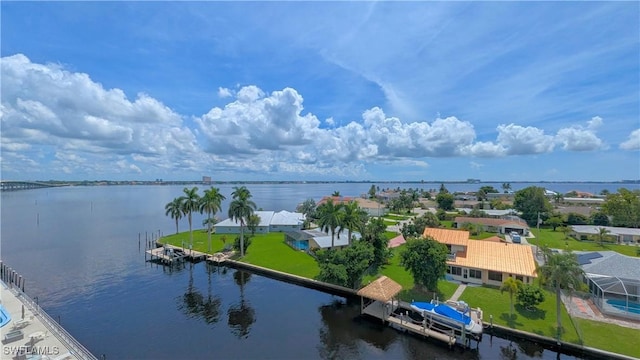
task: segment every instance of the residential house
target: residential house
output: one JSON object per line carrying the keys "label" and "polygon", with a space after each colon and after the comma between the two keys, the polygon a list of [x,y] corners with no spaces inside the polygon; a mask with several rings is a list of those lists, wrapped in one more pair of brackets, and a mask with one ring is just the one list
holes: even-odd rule
{"label": "residential house", "polygon": [[[283,210],[279,212],[269,211],[256,211],[253,213],[261,218],[255,232],[258,233],[281,232],[301,229],[305,218],[304,214],[300,213],[291,212]],[[228,218],[214,225],[215,232],[218,234],[240,234],[240,222]]]}
{"label": "residential house", "polygon": [[493,241],[475,240],[469,239],[469,231],[444,229],[440,228],[425,228],[423,235],[428,236],[446,245],[449,250],[449,256],[447,262],[447,275],[452,279],[467,283],[483,284],[499,286],[509,277],[513,277],[527,284],[532,284],[537,275],[535,261],[532,248],[527,245],[523,245]]}
{"label": "residential house", "polygon": [[514,231],[522,235],[527,236],[530,230],[529,227],[525,221],[516,216],[506,216],[502,218],[489,218],[485,217],[481,218],[467,217],[456,217],[453,224],[457,229],[462,229],[466,223],[476,224],[481,225],[484,231],[490,232],[494,232],[502,234],[508,234]]}
{"label": "residential house", "polygon": [[591,237],[599,235],[600,229],[601,228],[607,229],[607,237],[615,239],[616,242],[620,244],[640,244],[640,229],[636,228],[613,227],[609,226],[585,225],[572,225],[570,235],[571,236],[579,240],[587,240]]}
{"label": "residential house", "polygon": [[[302,250],[327,249],[332,247],[332,238],[330,230],[323,231],[319,228],[307,230],[291,230],[285,232],[285,242],[295,249]],[[343,248],[349,245],[348,233],[346,229],[341,231],[340,228],[337,228],[333,240],[333,248]],[[357,232],[352,232],[352,238],[356,240],[361,238],[361,234]]]}
{"label": "residential house", "polygon": [[388,213],[388,208],[382,203],[367,199],[359,197],[353,197],[331,196],[325,196],[317,203],[317,207],[331,199],[334,204],[346,204],[352,201],[357,202],[360,209],[364,210],[370,216],[383,216]]}

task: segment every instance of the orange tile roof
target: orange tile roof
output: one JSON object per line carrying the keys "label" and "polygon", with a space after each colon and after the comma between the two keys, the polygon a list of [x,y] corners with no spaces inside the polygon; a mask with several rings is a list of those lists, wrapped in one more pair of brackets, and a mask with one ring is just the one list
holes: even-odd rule
{"label": "orange tile roof", "polygon": [[352,197],[334,196],[325,196],[315,205],[318,206],[326,202],[330,199],[335,204],[347,203],[351,201],[353,201],[357,198]]}
{"label": "orange tile roof", "polygon": [[471,240],[468,242],[466,254],[462,253],[457,254],[455,261],[448,261],[448,265],[454,265],[471,268],[494,271],[523,276],[536,277],[536,265],[531,247],[526,245],[492,242],[494,241]]}
{"label": "orange tile roof", "polygon": [[445,244],[466,246],[469,240],[469,232],[462,230],[456,230],[437,228],[430,228],[428,227],[424,229],[423,236],[429,236],[438,241]]}

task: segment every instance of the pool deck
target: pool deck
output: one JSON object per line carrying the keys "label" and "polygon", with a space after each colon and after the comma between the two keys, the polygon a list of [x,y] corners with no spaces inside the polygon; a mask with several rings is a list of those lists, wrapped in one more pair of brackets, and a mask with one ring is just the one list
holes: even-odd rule
{"label": "pool deck", "polygon": [[597,307],[591,300],[587,299],[587,300],[577,297],[571,297],[562,295],[562,300],[571,316],[579,317],[597,321],[604,322],[635,329],[640,329],[640,321],[627,320],[627,321],[620,318],[603,315]]}
{"label": "pool deck", "polygon": [[[2,305],[11,316],[11,320],[0,329],[0,340],[2,340],[2,359],[35,359],[46,360],[51,359],[60,360],[83,359],[97,359],[92,355],[74,339],[36,304],[33,300],[17,289],[0,281],[0,300]],[[17,330],[21,331],[23,337],[18,336],[15,340],[5,341],[6,335]]]}

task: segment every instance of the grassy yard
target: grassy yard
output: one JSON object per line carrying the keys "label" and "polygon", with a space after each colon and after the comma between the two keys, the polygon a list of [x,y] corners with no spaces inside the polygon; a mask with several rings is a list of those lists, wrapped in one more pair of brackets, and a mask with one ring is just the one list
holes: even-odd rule
{"label": "grassy yard", "polygon": [[402,220],[406,220],[410,218],[410,216],[401,215],[395,214],[388,214],[383,217],[385,218],[393,220],[398,220],[396,221]]}
{"label": "grassy yard", "polygon": [[269,233],[254,237],[250,246],[245,256],[242,261],[248,263],[272,269],[313,279],[319,274],[319,268],[316,260],[306,253],[292,248],[285,243],[283,233]]}
{"label": "grassy yard", "polygon": [[391,231],[385,231],[384,234],[385,238],[388,240],[392,239],[399,235],[399,233]]}
{"label": "grassy yard", "polygon": [[[187,248],[189,243],[189,231],[181,233],[165,236],[160,239],[159,242]],[[208,252],[208,239],[206,230],[198,229],[193,231],[193,250],[204,252]],[[220,252],[224,247],[226,243],[222,241],[224,238],[227,243],[232,244],[236,236],[231,234],[222,235],[212,234],[211,239],[212,249],[211,253]]]}
{"label": "grassy yard", "polygon": [[640,330],[637,330],[612,324],[585,319],[575,318],[576,326],[583,339],[584,343],[589,346],[635,357],[640,359],[640,348],[635,341],[630,341],[630,339],[640,339]]}
{"label": "grassy yard", "polygon": [[603,247],[594,242],[580,241],[570,237],[566,238],[562,232],[549,229],[541,228],[540,230],[534,229],[531,230],[535,237],[526,239],[528,242],[539,246],[546,245],[551,248],[562,249],[567,249],[575,251],[595,251],[612,250],[628,256],[637,256],[637,247],[634,246],[605,243]]}
{"label": "grassy yard", "polygon": [[[556,298],[553,292],[545,291],[545,301],[532,311],[526,309],[519,305],[514,305],[514,318],[510,320],[510,301],[508,292],[501,293],[499,289],[491,287],[467,287],[460,298],[468,303],[473,307],[479,307],[483,310],[485,323],[489,323],[490,315],[493,315],[493,323],[532,333],[555,338],[556,334]],[[587,346],[636,357],[640,357],[640,348],[628,339],[640,339],[640,331],[611,324],[586,319],[574,318],[572,322],[564,306],[562,306],[562,322],[564,330],[561,340],[574,343],[582,343]],[[578,324],[575,328],[573,323]]]}
{"label": "grassy yard", "polygon": [[383,221],[384,225],[388,226],[395,225],[399,222],[398,221],[388,220],[384,219]]}
{"label": "grassy yard", "polygon": [[[389,264],[379,269],[378,273],[366,276],[363,280],[363,284],[367,284],[382,275],[385,275],[403,286],[403,290],[399,295],[400,299],[407,301],[416,300],[429,300],[433,298],[433,293],[425,291],[414,287],[414,280],[412,275],[400,265],[400,253],[404,247],[403,245],[392,250],[393,254]],[[457,288],[458,285],[442,280],[438,282],[438,291],[437,295],[441,300],[445,300],[451,297]]]}

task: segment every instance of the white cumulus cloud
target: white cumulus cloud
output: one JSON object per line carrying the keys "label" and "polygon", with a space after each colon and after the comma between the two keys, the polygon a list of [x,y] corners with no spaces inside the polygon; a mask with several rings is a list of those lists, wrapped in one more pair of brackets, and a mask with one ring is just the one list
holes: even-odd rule
{"label": "white cumulus cloud", "polygon": [[640,129],[636,129],[630,133],[628,139],[620,144],[620,148],[624,150],[640,150]]}

